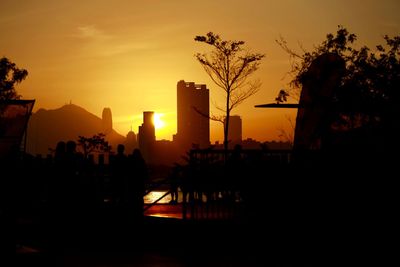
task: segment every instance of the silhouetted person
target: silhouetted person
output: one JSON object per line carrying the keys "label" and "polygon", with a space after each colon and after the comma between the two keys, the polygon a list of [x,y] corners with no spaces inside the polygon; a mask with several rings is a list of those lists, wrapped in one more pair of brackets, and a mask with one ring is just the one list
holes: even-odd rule
{"label": "silhouetted person", "polygon": [[[128,191],[127,200],[128,204],[132,207],[135,214],[135,218],[141,221],[143,214],[143,208],[144,202],[143,198],[145,191],[145,182],[148,178],[148,172],[147,165],[139,149],[134,149],[133,153],[131,157],[130,162],[133,174],[133,177],[130,177],[127,182],[127,187]],[[133,194],[130,193],[133,192]]]}
{"label": "silhouetted person", "polygon": [[[128,246],[138,241],[141,233],[141,229],[135,229],[141,225],[143,217],[143,204],[144,206],[143,198],[145,189],[144,188],[145,179],[147,179],[147,167],[145,162],[143,159],[139,150],[135,149],[132,155],[127,158],[127,171],[122,175],[121,186],[121,197],[118,204],[115,208],[117,212],[115,218],[114,230],[115,236],[112,238],[120,244]],[[122,162],[125,157],[122,154],[122,146],[119,146],[119,152],[114,159],[114,169],[116,164],[123,164]],[[121,165],[120,168],[124,168]],[[117,240],[114,239],[116,236]]]}
{"label": "silhouetted person", "polygon": [[69,141],[66,143],[65,164],[65,174],[63,183],[62,194],[62,200],[63,208],[61,216],[64,224],[63,227],[67,226],[71,231],[68,235],[64,229],[60,229],[63,235],[63,239],[67,242],[72,241],[79,227],[80,219],[78,216],[80,214],[82,194],[79,177],[79,157],[76,151],[76,143],[73,141]]}
{"label": "silhouetted person", "polygon": [[[55,150],[54,159],[54,168],[53,175],[50,175],[48,183],[49,185],[49,189],[48,196],[49,206],[51,210],[48,212],[53,212],[57,209],[61,209],[63,204],[63,192],[65,189],[64,187],[66,182],[67,176],[66,150],[66,143],[63,141],[58,142]],[[59,213],[55,213],[56,216]]]}
{"label": "silhouetted person", "polygon": [[76,144],[75,142],[70,140],[66,143],[65,162],[68,174],[71,175],[76,175],[78,171],[78,158],[76,152]]}
{"label": "silhouetted person", "polygon": [[172,172],[169,177],[170,187],[171,196],[171,200],[170,203],[173,204],[177,204],[178,202],[178,189],[180,182],[180,167],[181,166],[177,165],[172,169]]}
{"label": "silhouetted person", "polygon": [[120,144],[117,147],[117,154],[113,157],[111,162],[112,176],[111,186],[112,196],[112,200],[115,206],[121,206],[125,198],[124,194],[126,180],[128,175],[127,170],[127,157],[124,153],[125,149],[124,145]]}
{"label": "silhouetted person", "polygon": [[66,143],[64,141],[60,141],[59,143],[58,141],[55,151],[54,160],[56,165],[60,164],[60,163],[64,162],[65,158],[66,148]]}
{"label": "silhouetted person", "polygon": [[[13,145],[8,153],[5,157],[0,159],[0,173],[1,177],[0,182],[0,266],[3,260],[5,265],[13,259],[12,256],[14,255],[15,249],[15,231],[14,233],[15,225],[15,202],[16,200],[14,195],[19,188],[13,181],[17,178],[20,173],[19,163],[20,165],[20,154],[18,146]],[[7,263],[6,259],[9,260]]]}
{"label": "silhouetted person", "polygon": [[[77,204],[73,205],[77,196],[74,186],[76,189],[76,181],[75,177],[76,171],[75,144],[72,140],[67,143],[61,141],[57,143],[54,158],[54,166],[52,174],[49,176],[48,187],[48,202],[46,214],[46,219],[49,242],[49,251],[56,256],[61,256],[63,249],[67,240],[67,236],[66,232],[74,231],[74,227],[72,225],[73,220],[74,208]],[[68,230],[63,228],[68,226]]]}
{"label": "silhouetted person", "polygon": [[[55,150],[54,159],[54,171],[56,175],[52,177],[50,177],[51,181],[50,180],[51,188],[60,190],[59,189],[57,183],[60,183],[62,180],[60,176],[66,175],[67,170],[66,155],[66,143],[63,141],[59,141],[61,142],[58,142]],[[56,192],[49,192],[51,193],[55,193]],[[58,192],[57,192],[58,195],[60,193]]]}

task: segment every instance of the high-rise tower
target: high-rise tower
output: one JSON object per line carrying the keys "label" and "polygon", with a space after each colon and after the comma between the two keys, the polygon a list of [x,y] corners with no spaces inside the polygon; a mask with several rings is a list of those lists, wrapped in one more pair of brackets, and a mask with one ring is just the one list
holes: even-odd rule
{"label": "high-rise tower", "polygon": [[129,154],[131,154],[132,153],[134,149],[138,148],[137,139],[137,137],[135,133],[131,130],[132,131],[129,131],[126,137],[126,139],[124,143],[125,147],[125,151]]}
{"label": "high-rise tower", "polygon": [[104,134],[108,134],[112,132],[112,116],[111,109],[109,108],[104,108],[102,114],[102,130]]}
{"label": "high-rise tower", "polygon": [[186,82],[182,80],[177,83],[177,133],[174,137],[174,140],[184,149],[190,149],[193,144],[201,148],[207,148],[210,144],[209,107],[209,91],[205,84],[196,84],[193,82]]}
{"label": "high-rise tower", "polygon": [[143,122],[141,126],[139,126],[138,137],[139,148],[144,158],[147,162],[151,162],[151,155],[152,155],[155,142],[156,139],[155,134],[155,128],[153,120],[154,112],[152,111],[146,111],[144,112],[143,113]]}

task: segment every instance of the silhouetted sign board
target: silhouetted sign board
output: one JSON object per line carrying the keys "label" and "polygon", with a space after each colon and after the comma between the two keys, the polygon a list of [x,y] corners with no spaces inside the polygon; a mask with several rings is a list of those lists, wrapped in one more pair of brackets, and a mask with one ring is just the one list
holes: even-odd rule
{"label": "silhouetted sign board", "polygon": [[255,105],[255,107],[268,108],[299,108],[299,104],[291,103],[287,104],[277,103],[272,103],[268,104],[265,104]]}
{"label": "silhouetted sign board", "polygon": [[21,144],[22,138],[26,130],[28,121],[31,114],[32,110],[35,100],[11,100],[7,101],[0,101],[0,158],[6,157],[10,153],[13,148],[19,148]]}

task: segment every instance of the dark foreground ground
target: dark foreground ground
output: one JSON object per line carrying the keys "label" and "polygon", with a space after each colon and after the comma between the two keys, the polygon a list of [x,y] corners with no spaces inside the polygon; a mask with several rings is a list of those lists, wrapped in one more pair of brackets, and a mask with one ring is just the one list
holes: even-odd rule
{"label": "dark foreground ground", "polygon": [[[372,180],[365,176],[358,176],[352,180],[336,175],[312,180],[284,179],[262,186],[252,186],[252,194],[248,195],[248,204],[239,219],[207,219],[185,220],[174,218],[165,218],[145,217],[143,221],[130,223],[122,223],[127,221],[112,210],[102,210],[92,216],[83,212],[77,218],[86,217],[86,223],[61,214],[66,221],[56,221],[48,211],[37,220],[17,223],[18,229],[12,235],[17,236],[18,252],[9,260],[16,266],[87,266],[91,267],[136,266],[296,266],[393,266],[393,255],[397,255],[398,230],[398,200],[397,187],[394,182],[395,177],[379,172]],[[2,233],[14,227],[2,227]],[[0,263],[0,266],[13,266],[8,263],[4,264]]]}
{"label": "dark foreground ground", "polygon": [[[367,262],[376,262],[382,264],[388,260],[387,255],[392,252],[387,251],[383,254],[377,248],[387,246],[375,242],[384,240],[362,228],[347,230],[341,227],[334,228],[332,224],[324,224],[319,227],[317,222],[311,226],[301,224],[295,225],[277,220],[269,221],[260,216],[258,221],[224,221],[220,220],[186,221],[177,219],[146,217],[142,223],[135,225],[130,229],[123,227],[103,228],[111,225],[102,224],[81,231],[69,232],[67,228],[49,243],[39,243],[33,238],[18,246],[14,261],[14,266],[79,266],[97,267],[164,266],[170,267],[181,266],[290,266],[359,266]],[[13,266],[8,264],[0,266]]]}
{"label": "dark foreground ground", "polygon": [[103,231],[100,237],[85,237],[82,232],[79,237],[71,234],[69,238],[64,238],[64,243],[55,242],[52,247],[44,249],[32,246],[19,246],[16,256],[16,266],[125,266],[234,266],[291,266],[282,263],[310,266],[315,262],[315,248],[305,248],[306,243],[300,244],[286,243],[291,241],[283,239],[277,243],[275,234],[262,233],[255,229],[246,229],[242,222],[205,221],[201,222],[191,222],[173,219],[146,218],[144,223],[140,228],[128,233],[119,228],[108,232]]}

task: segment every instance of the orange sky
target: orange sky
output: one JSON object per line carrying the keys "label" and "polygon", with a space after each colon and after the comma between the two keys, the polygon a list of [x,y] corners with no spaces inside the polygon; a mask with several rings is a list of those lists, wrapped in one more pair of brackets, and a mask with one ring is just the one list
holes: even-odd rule
{"label": "orange sky", "polygon": [[[245,102],[232,113],[243,116],[243,138],[251,137],[261,141],[270,140],[279,140],[280,129],[290,128],[287,117],[295,117],[295,112],[291,111],[254,108],[254,105],[272,102],[280,88],[286,87],[290,77],[283,78],[290,69],[289,56],[273,41],[283,35],[292,48],[298,49],[298,43],[308,50],[323,41],[327,33],[334,33],[339,23],[358,36],[358,44],[365,44],[371,47],[382,42],[382,35],[400,35],[400,0],[340,0],[332,1],[310,0],[262,1],[253,0],[241,1],[231,0],[217,1],[213,0],[191,1],[160,0],[138,1],[115,1],[97,0],[93,1],[65,0],[30,1],[0,0],[0,56],[5,56],[29,72],[27,79],[16,88],[25,99],[36,99],[35,110],[40,108],[55,109],[70,101],[101,117],[103,107],[111,107],[113,115],[114,127],[123,136],[132,128],[135,133],[142,119],[142,112],[150,110],[161,113],[166,126],[156,132],[157,139],[171,139],[176,130],[176,83],[182,79],[206,84],[210,88],[212,101],[219,103],[223,100],[223,93],[210,80],[194,57],[195,52],[207,52],[206,46],[193,40],[195,35],[203,35],[210,31],[218,33],[225,39],[244,40],[253,51],[267,54],[254,78],[261,78],[263,85],[260,92]],[[222,125],[212,122],[211,127],[211,141],[222,140]],[[212,112],[219,114],[213,107]]]}

